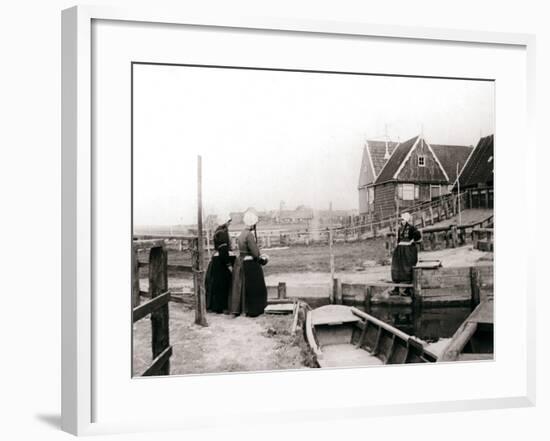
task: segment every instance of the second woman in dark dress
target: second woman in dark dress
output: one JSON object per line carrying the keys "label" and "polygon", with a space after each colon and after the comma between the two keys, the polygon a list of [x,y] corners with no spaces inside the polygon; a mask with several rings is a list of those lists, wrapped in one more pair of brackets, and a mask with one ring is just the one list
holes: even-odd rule
{"label": "second woman in dark dress", "polygon": [[239,256],[236,260],[233,275],[233,282],[231,299],[230,312],[234,314],[245,314],[250,317],[256,317],[262,314],[267,304],[267,288],[265,282],[262,266],[267,263],[267,258],[259,253],[260,252],[255,235],[255,227],[259,217],[254,213],[249,211],[244,214],[243,220],[246,226],[239,236],[238,240]]}
{"label": "second woman in dark dress", "polygon": [[230,217],[226,216],[222,221],[223,223],[216,229],[213,239],[215,252],[209,264],[205,278],[207,310],[217,313],[227,312],[228,308],[228,300],[230,295],[232,280],[232,268],[235,257],[231,255],[231,243],[229,235],[229,225],[231,221]]}

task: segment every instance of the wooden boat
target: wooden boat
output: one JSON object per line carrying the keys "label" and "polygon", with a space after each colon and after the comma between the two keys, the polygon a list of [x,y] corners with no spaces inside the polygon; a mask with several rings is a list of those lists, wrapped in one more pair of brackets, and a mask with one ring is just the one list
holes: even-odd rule
{"label": "wooden boat", "polygon": [[493,321],[493,312],[494,310],[493,301],[482,301],[456,331],[440,358],[441,361],[466,361],[493,360],[494,340]]}
{"label": "wooden boat", "polygon": [[306,337],[309,344],[316,355],[320,367],[366,366],[373,365],[414,363],[437,362],[437,357],[425,348],[425,343],[356,308],[342,305],[327,305],[307,312],[306,321]]}

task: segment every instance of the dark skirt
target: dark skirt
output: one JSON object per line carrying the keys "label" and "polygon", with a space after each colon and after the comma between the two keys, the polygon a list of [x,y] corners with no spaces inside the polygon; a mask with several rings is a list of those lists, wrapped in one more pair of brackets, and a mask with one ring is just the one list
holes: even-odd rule
{"label": "dark skirt", "polygon": [[391,272],[392,281],[396,283],[407,283],[412,281],[413,275],[413,267],[418,263],[418,254],[416,245],[412,244],[413,245],[398,245],[393,252]]}
{"label": "dark skirt", "polygon": [[230,312],[234,314],[244,314],[253,317],[263,314],[265,308],[267,304],[267,290],[262,267],[257,261],[240,259],[236,259],[233,271],[233,279],[229,305]]}
{"label": "dark skirt", "polygon": [[220,257],[216,256],[211,259],[205,278],[206,300],[207,310],[218,313],[222,313],[228,309],[228,300],[230,296],[232,277],[231,272],[227,266]]}
{"label": "dark skirt", "polygon": [[264,310],[267,305],[267,288],[265,282],[262,266],[256,261],[248,260],[250,261],[244,261],[244,288],[245,292],[244,296],[245,304],[245,311],[248,316],[254,317],[263,314]]}

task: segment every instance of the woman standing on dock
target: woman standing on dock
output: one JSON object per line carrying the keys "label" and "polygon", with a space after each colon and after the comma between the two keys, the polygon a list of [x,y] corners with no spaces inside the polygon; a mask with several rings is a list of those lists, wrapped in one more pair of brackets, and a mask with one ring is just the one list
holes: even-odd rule
{"label": "woman standing on dock", "polygon": [[217,313],[227,312],[228,308],[228,300],[230,295],[232,280],[232,273],[231,271],[235,257],[230,255],[231,247],[231,243],[229,235],[229,226],[231,222],[231,217],[227,215],[221,218],[221,223],[215,230],[213,239],[215,251],[209,264],[205,279],[207,310]]}
{"label": "woman standing on dock", "polygon": [[[402,213],[397,238],[397,245],[393,253],[391,271],[392,281],[396,283],[411,283],[413,276],[413,267],[418,263],[418,253],[416,245],[421,239],[421,233],[411,223],[411,215],[408,213]],[[399,288],[395,287],[391,293],[393,295],[400,295]],[[405,288],[405,295],[411,295],[411,288]]]}
{"label": "woman standing on dock", "polygon": [[233,275],[233,282],[231,296],[230,312],[236,315],[241,314],[245,314],[250,317],[254,317],[262,315],[267,304],[267,288],[265,282],[262,266],[267,263],[267,257],[261,254],[257,244],[256,231],[256,225],[258,221],[258,216],[251,211],[247,211],[244,215],[243,219],[245,227],[238,237],[239,256],[236,260]]}

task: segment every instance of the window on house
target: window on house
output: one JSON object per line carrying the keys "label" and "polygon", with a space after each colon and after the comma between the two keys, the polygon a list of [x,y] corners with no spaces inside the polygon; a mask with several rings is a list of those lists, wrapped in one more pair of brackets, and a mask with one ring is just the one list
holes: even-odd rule
{"label": "window on house", "polygon": [[367,198],[368,200],[368,204],[373,204],[374,202],[374,187],[370,187],[369,189],[368,187],[368,194]]}
{"label": "window on house", "polygon": [[425,166],[425,156],[418,156],[418,166],[423,167]]}
{"label": "window on house", "polygon": [[416,200],[420,199],[420,187],[419,185],[415,185],[414,192],[415,192],[414,197]]}
{"label": "window on house", "polygon": [[415,198],[415,185],[413,184],[403,184],[402,187],[402,195],[401,199],[404,200],[414,200]]}
{"label": "window on house", "polygon": [[441,194],[441,186],[439,185],[431,185],[430,188],[430,192],[431,198],[439,197]]}

